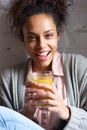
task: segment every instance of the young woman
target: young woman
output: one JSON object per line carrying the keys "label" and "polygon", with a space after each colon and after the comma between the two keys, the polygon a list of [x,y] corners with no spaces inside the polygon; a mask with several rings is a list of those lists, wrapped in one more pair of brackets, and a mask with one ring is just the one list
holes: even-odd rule
{"label": "young woman", "polygon": [[[39,124],[47,130],[76,130],[86,130],[87,128],[87,89],[87,59],[82,56],[73,54],[69,54],[61,53],[57,52],[58,47],[58,43],[60,36],[60,32],[65,22],[66,13],[67,11],[66,0],[43,0],[45,1],[39,0],[19,0],[12,5],[10,12],[10,16],[12,19],[13,25],[13,29],[18,37],[22,40],[28,53],[30,57],[26,63],[20,64],[12,67],[7,70],[1,74],[0,81],[0,104],[20,112],[27,117],[33,120]],[[45,71],[52,71],[53,77],[53,85],[39,84],[40,89],[35,88],[31,87],[37,84],[36,83],[27,81],[27,75],[31,73],[38,72],[42,72]],[[50,91],[44,91],[45,89]],[[40,108],[37,107],[40,106]],[[50,117],[49,115],[50,112]]]}

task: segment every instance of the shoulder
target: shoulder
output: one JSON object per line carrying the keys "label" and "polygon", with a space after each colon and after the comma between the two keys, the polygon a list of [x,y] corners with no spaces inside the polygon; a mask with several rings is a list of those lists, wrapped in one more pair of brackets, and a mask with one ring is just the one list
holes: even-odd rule
{"label": "shoulder", "polygon": [[81,64],[85,66],[87,66],[87,58],[84,56],[79,54],[67,53],[63,53],[62,56],[64,64],[65,63],[67,63],[70,64],[68,63],[72,64],[70,63],[77,64],[81,65]]}
{"label": "shoulder", "polygon": [[63,66],[66,73],[70,72],[70,74],[73,73],[76,75],[78,75],[78,77],[82,77],[84,74],[86,77],[87,73],[87,58],[85,56],[77,54],[67,54],[63,53],[62,57],[63,61]]}
{"label": "shoulder", "polygon": [[87,62],[87,58],[84,56],[79,54],[69,53],[62,53],[62,55],[64,59],[69,59],[67,60],[72,59],[81,60],[79,59],[86,60]]}
{"label": "shoulder", "polygon": [[0,79],[10,79],[12,77],[23,74],[25,71],[25,67],[26,69],[27,62],[23,62],[25,63],[21,63],[13,65],[7,68],[0,73]]}

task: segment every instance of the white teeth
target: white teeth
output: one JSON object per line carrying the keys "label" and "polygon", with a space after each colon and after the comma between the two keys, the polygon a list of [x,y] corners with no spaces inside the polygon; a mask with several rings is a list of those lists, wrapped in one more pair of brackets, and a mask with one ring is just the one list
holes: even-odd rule
{"label": "white teeth", "polygon": [[45,56],[49,53],[48,52],[44,52],[42,53],[38,53],[39,56]]}

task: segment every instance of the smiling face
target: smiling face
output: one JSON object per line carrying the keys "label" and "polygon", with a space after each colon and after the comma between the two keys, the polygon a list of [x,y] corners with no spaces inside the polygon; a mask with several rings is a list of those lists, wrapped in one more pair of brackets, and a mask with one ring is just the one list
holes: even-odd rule
{"label": "smiling face", "polygon": [[57,29],[52,17],[48,15],[44,14],[38,14],[34,15],[30,17],[29,18],[23,28],[24,42],[26,48],[33,61],[33,71],[36,71],[47,70],[51,69],[51,65],[55,52],[56,52],[59,38],[59,36],[57,32]]}

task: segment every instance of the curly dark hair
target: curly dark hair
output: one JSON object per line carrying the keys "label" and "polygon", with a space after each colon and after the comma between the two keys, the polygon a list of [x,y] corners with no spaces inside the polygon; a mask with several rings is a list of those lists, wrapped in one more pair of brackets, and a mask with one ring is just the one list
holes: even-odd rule
{"label": "curly dark hair", "polygon": [[10,17],[12,21],[12,27],[15,32],[19,38],[21,38],[22,41],[23,39],[23,35],[22,30],[23,26],[26,22],[29,17],[33,15],[38,14],[44,13],[50,15],[53,19],[56,26],[59,32],[59,28],[61,30],[64,23],[65,23],[65,19],[67,12],[67,5],[66,7],[67,0],[15,0],[10,9],[9,14]]}

